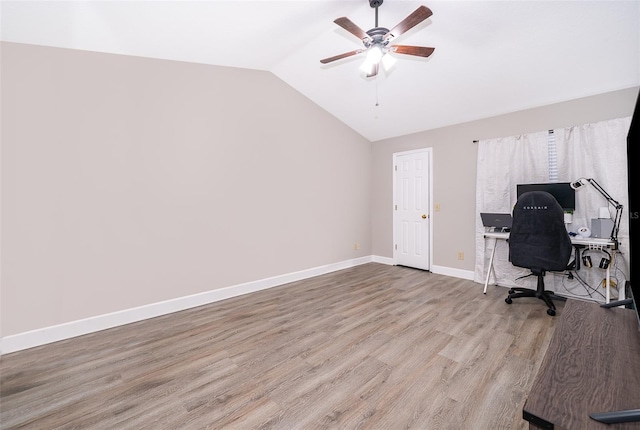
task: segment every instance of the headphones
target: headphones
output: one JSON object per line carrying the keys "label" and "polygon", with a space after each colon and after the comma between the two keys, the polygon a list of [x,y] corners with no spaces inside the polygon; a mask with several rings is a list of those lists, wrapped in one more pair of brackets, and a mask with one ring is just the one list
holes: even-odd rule
{"label": "headphones", "polygon": [[589,268],[593,267],[592,261],[590,256],[586,254],[590,251],[599,251],[604,253],[608,257],[604,257],[601,259],[598,267],[602,269],[607,269],[610,263],[612,258],[610,253],[603,249],[599,249],[585,248],[582,253],[582,261],[584,266]]}

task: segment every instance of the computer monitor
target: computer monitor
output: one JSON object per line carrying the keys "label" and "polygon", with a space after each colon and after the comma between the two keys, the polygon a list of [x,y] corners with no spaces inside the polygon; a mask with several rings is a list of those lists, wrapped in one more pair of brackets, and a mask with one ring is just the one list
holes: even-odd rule
{"label": "computer monitor", "polygon": [[517,184],[517,199],[524,193],[532,191],[545,191],[553,195],[560,205],[565,211],[575,211],[575,190],[570,186],[570,182],[555,182],[551,183],[521,184]]}

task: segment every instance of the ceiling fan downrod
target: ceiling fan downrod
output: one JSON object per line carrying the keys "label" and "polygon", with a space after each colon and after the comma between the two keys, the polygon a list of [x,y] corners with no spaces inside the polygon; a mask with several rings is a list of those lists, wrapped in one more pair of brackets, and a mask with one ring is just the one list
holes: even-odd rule
{"label": "ceiling fan downrod", "polygon": [[383,0],[369,0],[370,7],[374,8],[375,10],[375,27],[378,27],[378,8],[383,2]]}
{"label": "ceiling fan downrod", "polygon": [[376,5],[375,10],[375,27],[378,27],[378,8]]}

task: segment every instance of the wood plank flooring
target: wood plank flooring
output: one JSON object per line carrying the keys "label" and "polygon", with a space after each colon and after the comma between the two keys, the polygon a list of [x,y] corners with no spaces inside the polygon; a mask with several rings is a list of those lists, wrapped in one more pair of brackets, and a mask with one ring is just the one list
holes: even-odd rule
{"label": "wood plank flooring", "polygon": [[3,429],[383,429],[528,429],[521,410],[558,319],[547,315],[545,306],[537,299],[517,299],[511,306],[504,303],[507,289],[493,286],[484,296],[481,284],[404,267],[372,263],[188,310],[3,356],[0,363],[0,422]]}

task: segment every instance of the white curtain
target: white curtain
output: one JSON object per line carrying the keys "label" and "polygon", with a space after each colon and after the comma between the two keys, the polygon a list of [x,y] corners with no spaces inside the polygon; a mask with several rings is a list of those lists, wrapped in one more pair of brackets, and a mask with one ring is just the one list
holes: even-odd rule
{"label": "white curtain", "polygon": [[[557,182],[573,182],[580,178],[593,178],[614,199],[624,206],[618,238],[620,242],[620,252],[616,253],[611,275],[623,287],[628,271],[625,258],[628,253],[628,204],[626,140],[630,124],[631,117],[617,119],[553,130],[553,139],[549,138],[549,131],[519,136],[482,140],[478,142],[476,205],[476,259],[474,279],[478,282],[484,283],[493,242],[482,238],[485,231],[479,216],[480,212],[494,212],[511,213],[516,200],[516,185],[520,183],[537,183],[552,182],[556,173],[553,169],[557,167]],[[613,220],[616,211],[593,186],[587,185],[576,190],[576,209],[571,223],[567,224],[568,231],[576,232],[581,226],[591,227],[591,219],[599,217],[599,207],[608,207]],[[508,250],[506,241],[498,240],[494,260],[494,272],[497,279],[492,275],[489,282],[505,286],[517,286],[536,287],[533,277],[517,279],[528,274],[528,270],[513,266],[508,260]],[[604,290],[592,291],[589,286],[596,288],[603,275],[596,271],[580,270],[579,275],[587,279],[571,282],[562,277],[555,282],[548,276],[547,284],[559,292],[568,292],[579,296],[596,295],[601,299]],[[555,140],[556,159],[549,159],[549,142]],[[597,260],[595,266],[601,256],[596,254],[592,258]]]}

